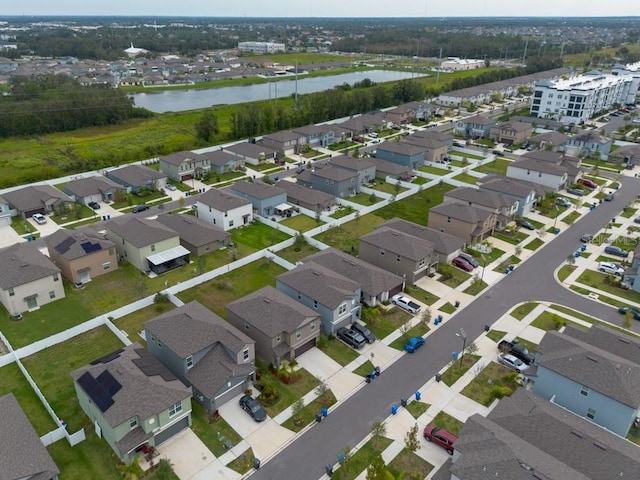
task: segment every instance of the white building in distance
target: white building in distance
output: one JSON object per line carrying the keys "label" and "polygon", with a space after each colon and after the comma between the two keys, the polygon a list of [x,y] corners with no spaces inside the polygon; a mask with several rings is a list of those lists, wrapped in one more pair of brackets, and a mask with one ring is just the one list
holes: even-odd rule
{"label": "white building in distance", "polygon": [[586,121],[598,113],[612,109],[617,104],[627,103],[633,77],[608,74],[604,74],[598,71],[592,71],[585,74],[553,81],[547,80],[536,83],[534,90],[530,112],[535,117],[555,120],[569,124],[578,124]]}
{"label": "white building in distance", "polygon": [[265,42],[247,41],[249,42],[238,42],[238,50],[241,52],[253,53],[258,54],[268,54],[281,52],[285,52],[286,49],[285,44],[281,43]]}
{"label": "white building in distance", "polygon": [[640,95],[640,61],[635,63],[623,65],[619,64],[614,66],[611,72],[614,75],[631,77],[632,82],[627,99],[625,103],[634,104],[637,96]]}
{"label": "white building in distance", "polygon": [[458,57],[449,57],[445,60],[442,60],[440,64],[440,69],[443,71],[456,71],[471,70],[481,68],[485,66],[484,60],[474,59],[461,59]]}

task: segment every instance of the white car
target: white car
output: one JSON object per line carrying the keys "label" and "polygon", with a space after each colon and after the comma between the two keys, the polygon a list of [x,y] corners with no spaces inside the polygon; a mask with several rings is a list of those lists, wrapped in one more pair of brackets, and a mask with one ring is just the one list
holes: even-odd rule
{"label": "white car", "polygon": [[512,355],[508,354],[500,354],[498,357],[498,362],[505,366],[518,372],[522,373],[529,368],[525,363],[516,357]]}
{"label": "white car", "polygon": [[413,301],[409,298],[398,294],[392,297],[392,303],[415,315],[420,311],[421,307],[420,305]]}
{"label": "white car", "polygon": [[46,217],[44,215],[37,213],[32,215],[32,219],[38,224],[42,225],[47,223]]}
{"label": "white car", "polygon": [[609,262],[600,262],[598,266],[598,270],[604,273],[619,276],[624,276],[624,269],[619,265],[615,263]]}
{"label": "white car", "polygon": [[176,191],[178,189],[172,184],[167,183],[165,186],[166,190],[172,191]]}

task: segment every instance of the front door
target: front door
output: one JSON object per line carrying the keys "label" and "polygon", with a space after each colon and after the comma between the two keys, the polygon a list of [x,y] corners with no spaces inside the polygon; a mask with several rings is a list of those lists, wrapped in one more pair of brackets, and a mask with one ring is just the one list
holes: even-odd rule
{"label": "front door", "polygon": [[37,302],[37,298],[34,296],[26,299],[28,309],[31,310],[36,309],[38,306]]}

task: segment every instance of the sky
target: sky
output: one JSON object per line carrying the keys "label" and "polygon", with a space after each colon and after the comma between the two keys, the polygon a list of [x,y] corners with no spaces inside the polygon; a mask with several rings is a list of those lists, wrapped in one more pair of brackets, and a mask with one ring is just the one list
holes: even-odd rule
{"label": "sky", "polygon": [[640,16],[640,0],[537,0],[533,1],[511,0],[460,0],[448,2],[441,0],[184,0],[180,1],[160,0],[27,0],[23,1],[5,1],[0,8],[0,16],[17,15],[28,15],[73,16],[78,15],[155,16],[248,17],[449,17],[462,16],[483,17],[506,16],[547,16],[562,17],[589,16],[593,17],[614,16]]}

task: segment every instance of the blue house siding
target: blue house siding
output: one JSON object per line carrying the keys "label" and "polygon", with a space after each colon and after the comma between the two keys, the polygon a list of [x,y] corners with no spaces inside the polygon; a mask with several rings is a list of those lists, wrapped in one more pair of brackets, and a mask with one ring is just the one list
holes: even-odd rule
{"label": "blue house siding", "polygon": [[343,181],[336,181],[323,178],[316,176],[312,176],[311,183],[312,188],[325,192],[339,198],[345,198],[354,195],[360,191],[360,186],[356,180],[356,177]]}
{"label": "blue house siding", "polygon": [[257,212],[258,215],[267,217],[275,214],[275,207],[287,201],[287,196],[286,192],[281,193],[265,199],[259,199],[252,196],[236,190],[232,188],[233,194],[243,198],[251,202],[253,207]]}
{"label": "blue house siding", "polygon": [[638,411],[611,398],[589,389],[584,391],[586,395],[582,393],[583,386],[551,370],[539,365],[533,387],[533,391],[544,398],[551,399],[557,404],[581,416],[586,418],[589,410],[595,411],[595,416],[589,420],[621,436],[626,436],[637,415]]}
{"label": "blue house siding", "polygon": [[377,149],[376,154],[376,158],[394,163],[400,165],[413,169],[423,166],[425,161],[425,157],[424,152],[411,156],[389,151]]}

